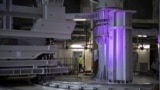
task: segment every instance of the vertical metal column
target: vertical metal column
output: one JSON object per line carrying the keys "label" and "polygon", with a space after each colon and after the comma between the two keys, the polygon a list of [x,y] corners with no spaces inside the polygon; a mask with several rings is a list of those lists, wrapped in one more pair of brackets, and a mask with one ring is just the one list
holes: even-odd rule
{"label": "vertical metal column", "polygon": [[122,10],[119,10],[113,9],[113,11],[111,15],[111,19],[110,23],[112,23],[109,27],[109,43],[108,60],[108,80],[109,82],[120,83],[127,83],[132,81],[132,58],[131,60],[132,52],[132,39],[131,30],[126,28],[128,24],[126,22],[128,21],[125,19],[130,19],[126,17],[130,16],[127,14],[129,13]]}
{"label": "vertical metal column", "polygon": [[[94,26],[93,23],[94,25],[93,20],[93,18],[90,22],[90,30],[91,28],[90,35],[90,43],[91,47],[94,51],[98,49],[98,45],[96,43],[96,39],[94,37],[94,29],[93,31]],[[96,53],[97,56],[97,52],[99,51],[95,52],[92,52],[92,57],[93,55],[92,60],[93,60],[92,63],[93,75],[94,73],[96,77],[98,70],[97,72],[98,68],[97,70],[98,66],[97,68],[98,64],[97,66],[98,62],[97,61],[95,61],[99,59],[96,57],[94,57]],[[95,4],[99,3],[92,0],[90,0],[90,13],[93,13],[94,9],[94,4]]]}
{"label": "vertical metal column", "polygon": [[6,16],[3,16],[2,19],[3,26],[2,27],[3,30],[6,30]]}
{"label": "vertical metal column", "polygon": [[99,53],[99,58],[98,73],[97,78],[101,80],[108,80],[108,73],[107,69],[108,65],[107,61],[108,59],[108,38],[109,22],[109,17],[110,19],[109,15],[109,11],[111,10],[107,9],[101,9],[96,12],[97,14],[97,16],[95,20],[96,22],[96,33],[95,31],[96,37],[96,41],[98,45]]}
{"label": "vertical metal column", "polygon": [[[12,16],[6,16],[6,29],[12,30]],[[6,11],[7,11],[11,12],[12,8],[12,0],[6,0]]]}
{"label": "vertical metal column", "polygon": [[43,8],[42,6],[43,14],[43,18],[46,19],[48,18],[48,7],[47,9],[48,1],[50,0],[42,0],[42,4]]}
{"label": "vertical metal column", "polygon": [[116,83],[128,83],[132,81],[132,75],[133,71],[132,66],[132,42],[131,23],[130,25],[131,20],[132,12],[125,12],[127,11],[111,8],[105,8],[97,10],[96,24],[96,39],[99,49],[99,62],[98,75],[98,79],[105,80],[109,82]]}
{"label": "vertical metal column", "polygon": [[[119,78],[122,83],[127,83],[132,81],[132,75],[133,71],[132,66],[133,62],[132,64],[132,35],[131,30],[132,26],[130,25],[132,16],[132,13],[130,12],[128,12],[121,10],[117,12],[116,13],[116,26],[115,26],[117,30],[116,30],[118,37],[117,35],[116,45],[119,46],[115,49],[119,50],[115,52],[119,53],[115,56],[119,57],[117,59],[117,64],[115,65],[121,65],[115,70],[120,71],[124,73],[119,74],[120,72],[115,74],[118,76],[119,75],[123,77],[121,78]],[[131,28],[128,28],[129,27]]]}
{"label": "vertical metal column", "polygon": [[[2,25],[3,30],[6,30],[6,16],[2,16],[2,17],[3,27]],[[6,0],[3,0],[3,4],[6,10]]]}
{"label": "vertical metal column", "polygon": [[[91,44],[95,45],[94,44],[94,42],[93,33],[94,35],[93,31],[94,30],[92,30],[90,34],[91,34],[90,41],[91,39]],[[90,0],[90,13],[93,13],[93,4]],[[93,29],[93,21],[92,19],[90,22],[90,28]],[[95,47],[90,47],[93,48]]]}

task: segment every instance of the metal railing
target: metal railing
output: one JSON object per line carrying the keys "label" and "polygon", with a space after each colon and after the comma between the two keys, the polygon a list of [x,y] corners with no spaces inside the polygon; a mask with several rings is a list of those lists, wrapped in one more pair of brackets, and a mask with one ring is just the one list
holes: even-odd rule
{"label": "metal railing", "polygon": [[76,74],[78,71],[78,62],[76,58],[56,58],[56,59],[58,62],[58,64],[69,68],[70,72]]}

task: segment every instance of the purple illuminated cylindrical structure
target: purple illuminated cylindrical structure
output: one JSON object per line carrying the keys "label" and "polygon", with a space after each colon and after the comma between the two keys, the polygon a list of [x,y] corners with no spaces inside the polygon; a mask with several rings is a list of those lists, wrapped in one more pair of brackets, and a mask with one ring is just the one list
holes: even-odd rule
{"label": "purple illuminated cylindrical structure", "polygon": [[107,70],[108,64],[107,60],[108,56],[107,53],[108,55],[108,37],[109,33],[108,35],[109,25],[109,21],[110,17],[108,13],[110,12],[110,10],[102,9],[104,10],[99,10],[96,15],[98,17],[94,20],[96,20],[96,33],[95,31],[96,35],[96,41],[98,45],[99,53],[99,63],[97,78],[101,80],[107,80],[108,77],[107,76],[108,71]]}
{"label": "purple illuminated cylindrical structure", "polygon": [[97,78],[101,80],[105,80],[109,82],[116,83],[127,83],[132,81],[132,58],[131,60],[132,54],[132,39],[131,28],[127,28],[131,25],[127,23],[132,20],[130,20],[131,14],[128,13],[122,10],[108,8],[104,8],[97,11],[96,24],[96,39],[99,49],[99,63],[98,74]]}

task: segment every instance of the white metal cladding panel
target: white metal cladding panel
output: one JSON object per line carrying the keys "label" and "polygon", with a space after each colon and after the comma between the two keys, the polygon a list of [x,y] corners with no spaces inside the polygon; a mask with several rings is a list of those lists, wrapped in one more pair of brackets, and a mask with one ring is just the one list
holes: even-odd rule
{"label": "white metal cladding panel", "polygon": [[1,50],[0,55],[0,59],[34,59],[38,57],[40,55],[44,53],[56,53],[57,51],[57,46],[13,46],[7,45],[9,46],[5,45],[0,45],[0,52]]}
{"label": "white metal cladding panel", "polygon": [[2,61],[1,59],[0,63],[0,67],[7,67],[20,66],[56,66],[58,61],[56,60],[4,60]]}
{"label": "white metal cladding panel", "polygon": [[55,46],[50,45],[46,46],[20,46],[14,45],[16,46],[12,45],[0,45],[0,51],[10,51],[8,50],[13,51],[57,51],[57,47]]}
{"label": "white metal cladding panel", "polygon": [[0,37],[22,37],[37,38],[51,38],[60,39],[64,40],[72,38],[71,37],[71,32],[70,34],[66,33],[68,34],[62,32],[62,33],[47,32],[43,31],[45,32],[34,31],[30,31],[18,30],[5,30],[1,29],[0,32]]}

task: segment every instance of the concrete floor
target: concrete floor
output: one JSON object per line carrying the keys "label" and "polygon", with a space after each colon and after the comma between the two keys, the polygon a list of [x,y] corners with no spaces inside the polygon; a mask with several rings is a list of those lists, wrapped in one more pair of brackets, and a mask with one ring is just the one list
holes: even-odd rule
{"label": "concrete floor", "polygon": [[[87,76],[83,74],[77,74],[79,75],[75,75],[63,76],[64,75],[56,77],[55,80],[60,81],[67,81],[71,82],[69,81],[76,82],[74,81],[79,82],[83,82],[88,83],[96,81],[94,80],[96,79],[91,79],[91,76]],[[154,83],[158,83],[158,78],[151,74],[152,75],[144,75],[146,74],[143,75],[135,74],[133,78],[133,83],[143,84]]]}
{"label": "concrete floor", "polygon": [[[32,83],[28,80],[12,80],[8,81],[3,81],[5,82],[0,81],[0,86],[2,86],[2,88],[0,88],[0,90],[67,90],[65,89],[61,89],[45,86],[34,84]],[[70,82],[75,84],[76,82],[77,86],[83,85],[81,84],[86,85],[86,83],[100,83],[90,78],[92,77],[89,76],[84,76],[83,74],[79,74],[77,77],[77,75],[63,76],[64,75],[60,76],[57,76],[53,81],[54,84],[56,80],[57,81],[61,81]],[[152,77],[152,75],[136,75],[135,77],[134,75],[134,80],[133,80],[134,82],[132,83],[150,84],[148,83],[158,83],[158,79]],[[100,89],[97,90],[107,90],[106,87],[106,86]],[[92,89],[84,89],[87,90],[94,90]],[[138,89],[131,89],[134,90],[140,90]],[[120,90],[125,90],[123,89],[117,89]],[[103,87],[101,86],[96,86],[99,87]],[[72,89],[72,90],[76,90],[77,89]],[[94,86],[96,85],[91,85]],[[78,90],[80,89],[76,88],[78,89]],[[112,86],[113,88],[113,85]],[[6,88],[3,88],[4,87]]]}

